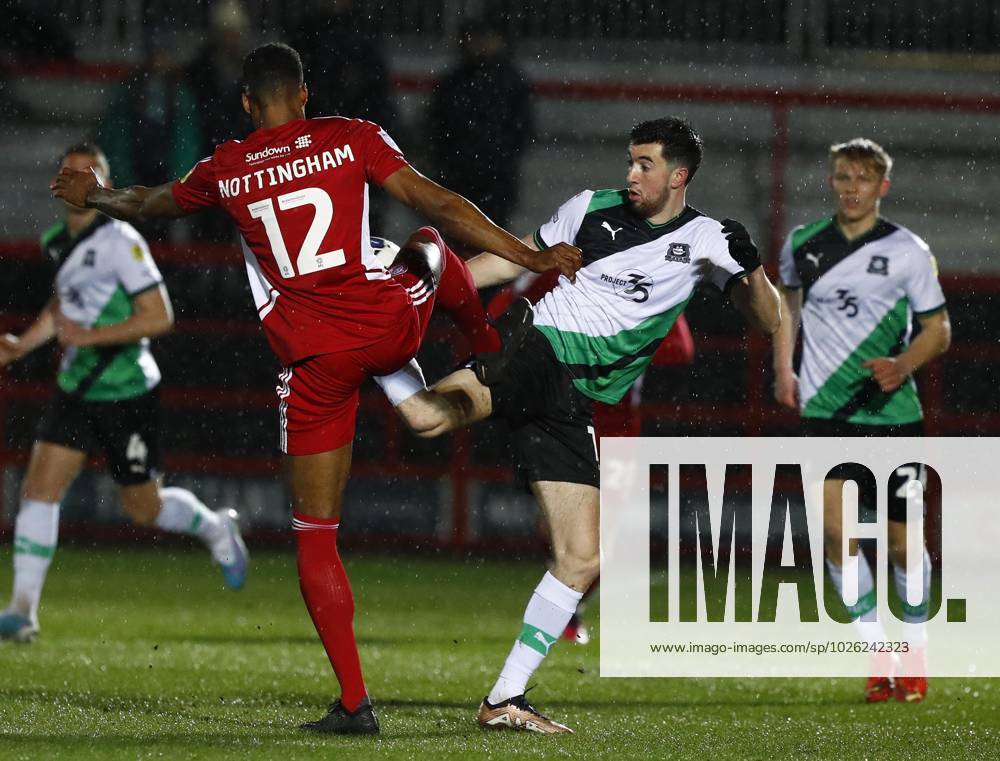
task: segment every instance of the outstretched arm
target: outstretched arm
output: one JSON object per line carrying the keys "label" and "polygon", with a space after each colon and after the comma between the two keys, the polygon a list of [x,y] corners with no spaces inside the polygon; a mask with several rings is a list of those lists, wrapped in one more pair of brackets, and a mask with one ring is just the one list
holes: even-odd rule
{"label": "outstretched arm", "polygon": [[[510,282],[525,272],[526,268],[489,252],[485,252],[474,257],[467,262],[477,290]],[[537,245],[534,243],[533,236],[529,235],[520,240],[533,251],[538,251]]]}
{"label": "outstretched arm", "polygon": [[122,189],[104,188],[93,171],[77,171],[64,167],[50,185],[53,196],[79,207],[96,209],[110,217],[141,224],[160,219],[174,219],[191,213],[178,206],[171,189],[172,182],[153,187],[133,186]]}
{"label": "outstretched arm", "polygon": [[19,336],[8,334],[0,336],[0,367],[4,366],[20,359],[46,343],[54,337],[56,331],[55,326],[54,313],[57,308],[57,300],[54,296],[40,312],[32,324]]}
{"label": "outstretched arm", "polygon": [[479,250],[491,252],[511,262],[536,272],[541,272],[557,268],[573,281],[582,261],[580,250],[563,242],[539,252],[490,221],[477,207],[461,196],[441,186],[417,172],[412,167],[406,166],[397,170],[384,181],[383,186],[394,198],[425,216],[441,228],[443,232]]}

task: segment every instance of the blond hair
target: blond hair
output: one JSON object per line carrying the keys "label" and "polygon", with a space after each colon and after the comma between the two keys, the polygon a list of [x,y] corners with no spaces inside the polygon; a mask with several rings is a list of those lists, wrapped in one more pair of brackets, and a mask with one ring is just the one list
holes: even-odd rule
{"label": "blond hair", "polygon": [[843,158],[849,161],[859,162],[873,169],[885,180],[889,177],[894,160],[882,146],[870,139],[858,137],[848,141],[832,145],[829,152],[831,163],[835,162],[838,158]]}

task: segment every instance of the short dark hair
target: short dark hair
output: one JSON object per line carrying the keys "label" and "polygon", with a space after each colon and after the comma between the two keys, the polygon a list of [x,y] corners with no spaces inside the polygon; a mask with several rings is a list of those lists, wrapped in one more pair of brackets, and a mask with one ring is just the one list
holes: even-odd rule
{"label": "short dark hair", "polygon": [[110,169],[108,161],[102,149],[93,143],[87,142],[80,142],[71,145],[63,151],[59,159],[60,163],[66,159],[69,155],[84,155],[91,156],[94,160],[95,165],[101,170],[104,175],[104,180],[110,180]]}
{"label": "short dark hair", "polygon": [[296,50],[283,43],[267,43],[252,50],[245,58],[243,63],[242,82],[243,91],[248,97],[257,102],[301,85],[304,80],[301,58]]}
{"label": "short dark hair", "polygon": [[692,180],[701,162],[703,155],[703,141],[696,131],[684,120],[674,117],[667,117],[635,124],[630,133],[630,143],[635,145],[659,143],[663,157],[668,161],[675,162],[688,169],[686,184]]}

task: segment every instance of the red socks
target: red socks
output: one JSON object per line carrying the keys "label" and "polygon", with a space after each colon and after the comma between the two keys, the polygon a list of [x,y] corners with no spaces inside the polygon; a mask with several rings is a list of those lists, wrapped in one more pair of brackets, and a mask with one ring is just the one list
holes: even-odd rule
{"label": "red socks", "polygon": [[341,687],[341,702],[348,711],[355,711],[366,694],[353,628],[354,600],[349,582],[337,549],[338,521],[293,513],[292,527],[297,546],[297,561],[300,586],[304,600]]}
{"label": "red socks", "polygon": [[494,328],[487,322],[487,315],[474,284],[472,276],[467,264],[446,246],[445,250],[446,264],[436,291],[436,305],[450,316],[471,345],[474,354],[498,352],[501,347],[500,339]]}

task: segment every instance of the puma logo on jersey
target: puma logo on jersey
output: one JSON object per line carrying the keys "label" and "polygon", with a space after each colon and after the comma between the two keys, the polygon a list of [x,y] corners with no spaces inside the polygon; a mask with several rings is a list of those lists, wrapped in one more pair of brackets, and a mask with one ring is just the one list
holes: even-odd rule
{"label": "puma logo on jersey", "polygon": [[602,228],[607,230],[611,235],[613,242],[615,239],[615,235],[623,229],[622,227],[615,229],[605,220],[602,224]]}
{"label": "puma logo on jersey", "polygon": [[820,253],[813,254],[811,253],[806,253],[804,256],[805,259],[812,262],[813,266],[818,268],[822,254]]}

